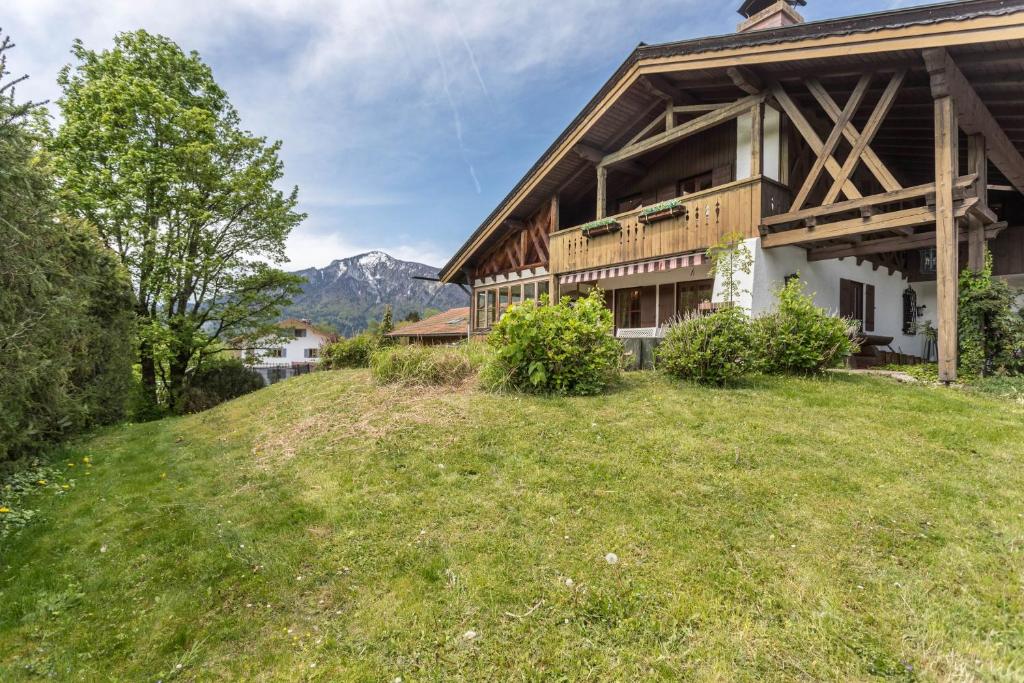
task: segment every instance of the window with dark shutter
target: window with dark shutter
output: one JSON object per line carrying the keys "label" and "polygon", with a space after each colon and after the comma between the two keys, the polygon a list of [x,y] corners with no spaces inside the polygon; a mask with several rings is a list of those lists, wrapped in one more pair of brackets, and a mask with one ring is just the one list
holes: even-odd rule
{"label": "window with dark shutter", "polygon": [[875,328],[875,285],[866,285],[865,290],[864,321],[864,332],[873,332]]}
{"label": "window with dark shutter", "polygon": [[840,282],[840,303],[839,301],[840,316],[860,322],[863,327],[865,322],[864,307],[864,284],[853,280],[841,279]]}

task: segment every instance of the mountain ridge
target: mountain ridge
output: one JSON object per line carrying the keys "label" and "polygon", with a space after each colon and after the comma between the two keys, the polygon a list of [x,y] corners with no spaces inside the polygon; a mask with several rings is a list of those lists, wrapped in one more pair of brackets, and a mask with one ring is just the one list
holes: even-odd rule
{"label": "mountain ridge", "polygon": [[442,311],[454,307],[468,305],[468,296],[460,287],[415,278],[436,278],[440,269],[422,263],[400,260],[382,251],[376,250],[335,260],[322,268],[313,267],[291,272],[306,279],[301,292],[283,311],[283,316],[309,319],[315,323],[329,325],[347,337],[367,329],[372,322],[381,320],[386,306],[391,305],[396,323],[412,312],[423,314],[431,310]]}

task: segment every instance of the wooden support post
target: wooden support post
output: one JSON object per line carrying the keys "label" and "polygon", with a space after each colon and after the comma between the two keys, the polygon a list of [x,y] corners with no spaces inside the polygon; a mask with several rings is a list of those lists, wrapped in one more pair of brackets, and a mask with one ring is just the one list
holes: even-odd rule
{"label": "wooden support post", "polygon": [[947,384],[957,380],[958,343],[958,229],[954,206],[953,190],[954,182],[958,175],[958,130],[956,104],[951,96],[936,98],[935,105],[936,243],[937,268],[938,344],[939,378]]}
{"label": "wooden support post", "polygon": [[665,125],[666,131],[670,130],[675,127],[675,106],[672,100],[666,102],[666,112],[665,119],[666,123]]}
{"label": "wooden support post", "polygon": [[758,101],[751,110],[752,125],[751,148],[752,152],[751,167],[751,177],[757,177],[763,173],[763,136],[764,104]]}
{"label": "wooden support post", "polygon": [[597,194],[596,219],[600,220],[606,216],[606,207],[607,179],[608,171],[606,166],[597,166]]}
{"label": "wooden support post", "polygon": [[552,195],[550,207],[549,226],[548,234],[560,231],[560,197],[558,193]]}
{"label": "wooden support post", "polygon": [[[976,184],[979,202],[982,207],[987,207],[988,181],[987,174],[988,164],[985,138],[983,134],[974,134],[968,137],[968,173],[977,174]],[[984,224],[977,216],[971,216],[968,220],[968,267],[974,272],[980,272],[984,269],[986,244]]]}

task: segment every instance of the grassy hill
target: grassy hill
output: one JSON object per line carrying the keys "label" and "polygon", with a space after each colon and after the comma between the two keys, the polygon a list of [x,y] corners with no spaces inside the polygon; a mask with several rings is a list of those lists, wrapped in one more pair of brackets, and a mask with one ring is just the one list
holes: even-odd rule
{"label": "grassy hill", "polygon": [[373,387],[363,372],[330,372],[294,379],[200,415],[109,430],[61,454],[68,490],[48,486],[38,494],[39,519],[0,546],[0,680],[47,676],[70,680],[637,680],[1016,679],[1024,669],[1024,410],[1012,402],[870,378],[839,376],[827,380],[763,379],[731,391],[679,386],[652,375],[633,375],[610,396],[586,399],[544,399]]}

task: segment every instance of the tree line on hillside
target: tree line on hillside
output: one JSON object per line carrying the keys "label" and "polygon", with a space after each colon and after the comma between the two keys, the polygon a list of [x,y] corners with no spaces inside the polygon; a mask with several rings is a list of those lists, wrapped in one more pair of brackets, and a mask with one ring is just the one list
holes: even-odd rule
{"label": "tree line on hillside", "polygon": [[76,40],[71,49],[73,62],[60,71],[59,125],[54,126],[44,105],[17,100],[16,85],[26,77],[11,78],[6,60],[14,46],[8,37],[0,40],[0,463],[29,455],[77,431],[131,417],[142,419],[184,409],[200,378],[207,378],[229,351],[247,351],[279,333],[274,323],[302,281],[271,264],[283,263],[285,239],[306,216],[296,210],[297,187],[286,193],[274,187],[283,176],[279,144],[245,130],[235,109],[197,52],[185,53],[172,40],[140,30],[116,35],[112,49],[94,52]]}

